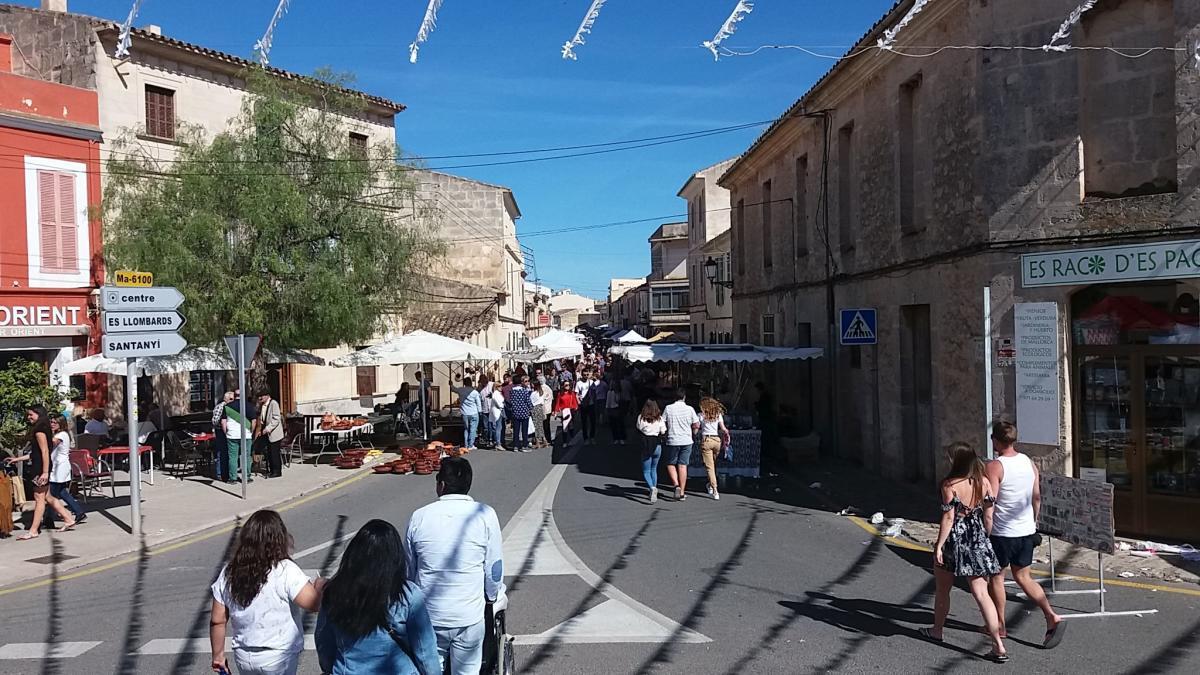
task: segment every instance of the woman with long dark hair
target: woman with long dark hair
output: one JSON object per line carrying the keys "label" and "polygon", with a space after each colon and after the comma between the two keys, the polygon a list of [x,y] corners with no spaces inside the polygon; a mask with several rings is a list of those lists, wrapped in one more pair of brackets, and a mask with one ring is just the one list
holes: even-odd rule
{"label": "woman with long dark hair", "polygon": [[33,484],[35,506],[30,527],[24,535],[17,537],[18,541],[27,541],[39,536],[47,504],[51,507],[64,523],[57,531],[64,531],[73,529],[76,523],[75,518],[60,500],[50,494],[51,444],[54,435],[51,428],[50,418],[45,408],[39,404],[26,409],[26,419],[30,426],[26,436],[26,446],[24,454],[5,460],[7,464],[22,462],[26,462],[27,476]]}
{"label": "woman with long dark hair", "polygon": [[657,501],[658,487],[657,489],[658,464],[661,457],[663,436],[667,433],[667,426],[660,409],[654,399],[650,398],[646,401],[636,422],[636,426],[642,437],[642,450],[641,455],[643,476],[649,490],[649,503],[653,504]]}
{"label": "woman with long dark hair", "polygon": [[951,589],[956,578],[965,578],[983,617],[985,629],[994,644],[988,656],[991,660],[1002,663],[1009,660],[999,632],[1000,626],[997,610],[988,592],[988,580],[1001,571],[988,536],[991,527],[993,498],[983,462],[969,445],[959,442],[947,447],[946,455],[950,468],[941,485],[942,516],[934,552],[935,600],[933,627],[919,629],[924,638],[942,643],[944,626],[949,610]]}
{"label": "woman with long dark hair", "polygon": [[338,571],[326,585],[315,632],[316,649],[322,671],[331,675],[348,675],[354,673],[374,673],[436,675],[441,673],[436,636],[425,606],[424,596],[416,584],[408,580],[404,551],[400,534],[389,522],[376,519],[365,524],[350,542],[343,554]]}
{"label": "woman with long dark hair", "polygon": [[233,654],[240,675],[295,675],[305,645],[298,608],[312,612],[320,608],[323,579],[310,580],[290,557],[293,541],[278,513],[270,510],[260,510],[251,515],[240,529],[234,549],[229,561],[211,587],[213,595],[210,625],[213,671],[226,670],[225,643],[227,624],[231,625]]}

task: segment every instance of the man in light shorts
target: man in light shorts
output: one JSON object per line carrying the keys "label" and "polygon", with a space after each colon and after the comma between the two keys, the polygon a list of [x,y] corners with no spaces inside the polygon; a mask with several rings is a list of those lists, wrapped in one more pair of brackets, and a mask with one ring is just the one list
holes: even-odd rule
{"label": "man in light shorts", "polygon": [[696,411],[685,402],[685,392],[680,388],[676,393],[676,401],[663,409],[663,418],[667,425],[666,456],[668,474],[675,488],[675,498],[681,502],[686,499],[687,466],[689,462],[696,434],[700,427],[700,419]]}

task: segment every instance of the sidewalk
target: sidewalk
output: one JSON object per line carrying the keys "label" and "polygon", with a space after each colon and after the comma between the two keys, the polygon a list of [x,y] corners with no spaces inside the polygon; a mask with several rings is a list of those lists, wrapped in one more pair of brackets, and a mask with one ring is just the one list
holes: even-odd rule
{"label": "sidewalk", "polygon": [[[395,455],[385,454],[368,460],[360,470],[343,470],[329,465],[295,464],[285,469],[282,478],[268,480],[258,476],[248,485],[246,501],[240,498],[241,484],[221,484],[200,475],[176,480],[156,470],[155,485],[146,484],[147,474],[143,472],[142,495],[143,536],[146,546],[152,548],[208,530],[216,530],[260,509],[272,507],[369,473],[374,464],[392,459]],[[70,570],[138,551],[142,543],[129,533],[130,510],[128,474],[117,471],[115,500],[107,488],[103,496],[93,495],[88,503],[80,502],[88,511],[88,520],[68,533],[44,531],[35,541],[16,541],[25,530],[16,529],[11,538],[0,540],[0,566],[5,572],[1,587],[10,587],[54,573],[60,576]]]}
{"label": "sidewalk", "polygon": [[[878,528],[882,533],[889,525],[889,519],[902,518],[902,536],[918,544],[931,548],[936,541],[940,514],[934,489],[890,480],[842,460],[825,460],[819,463],[793,468],[778,478],[795,484],[792,489],[808,489],[817,495],[830,511],[837,512],[849,509],[844,515],[856,515],[869,520],[874,513],[882,513],[885,519]],[[1118,538],[1118,548],[1123,541],[1136,550],[1118,551],[1114,556],[1105,556],[1105,575],[1109,578],[1138,578],[1200,584],[1200,563],[1187,561],[1176,555],[1138,553],[1136,540]],[[1057,569],[1097,570],[1098,564],[1096,552],[1055,539],[1054,550]],[[1044,543],[1035,552],[1035,563],[1048,563],[1048,544]]]}

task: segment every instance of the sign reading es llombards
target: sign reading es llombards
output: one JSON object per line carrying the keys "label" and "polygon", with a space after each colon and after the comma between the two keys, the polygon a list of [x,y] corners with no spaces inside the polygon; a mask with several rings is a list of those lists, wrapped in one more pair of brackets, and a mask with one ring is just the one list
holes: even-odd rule
{"label": "sign reading es llombards", "polygon": [[1200,277],[1200,239],[1109,247],[1078,249],[1021,255],[1022,284],[1025,288],[1049,286],[1088,284],[1103,282]]}

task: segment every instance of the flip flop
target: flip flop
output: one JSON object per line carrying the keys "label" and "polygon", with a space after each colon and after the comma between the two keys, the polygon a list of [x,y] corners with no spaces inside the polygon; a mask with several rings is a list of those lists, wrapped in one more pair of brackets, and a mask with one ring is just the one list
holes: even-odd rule
{"label": "flip flop", "polygon": [[1004,664],[1009,662],[1010,658],[1007,653],[1001,654],[993,652],[989,652],[986,656],[987,659],[992,661],[998,664]]}
{"label": "flip flop", "polygon": [[28,541],[36,538],[41,535],[40,534],[30,535],[28,534],[22,535],[16,538],[17,541]]}
{"label": "flip flop", "polygon": [[1066,629],[1065,621],[1060,620],[1054,627],[1046,632],[1043,647],[1045,649],[1052,649],[1058,646],[1062,641]]}
{"label": "flip flop", "polygon": [[932,631],[930,627],[922,627],[918,629],[919,634],[925,639],[932,642],[937,643],[944,643],[944,638],[938,638],[933,636]]}

